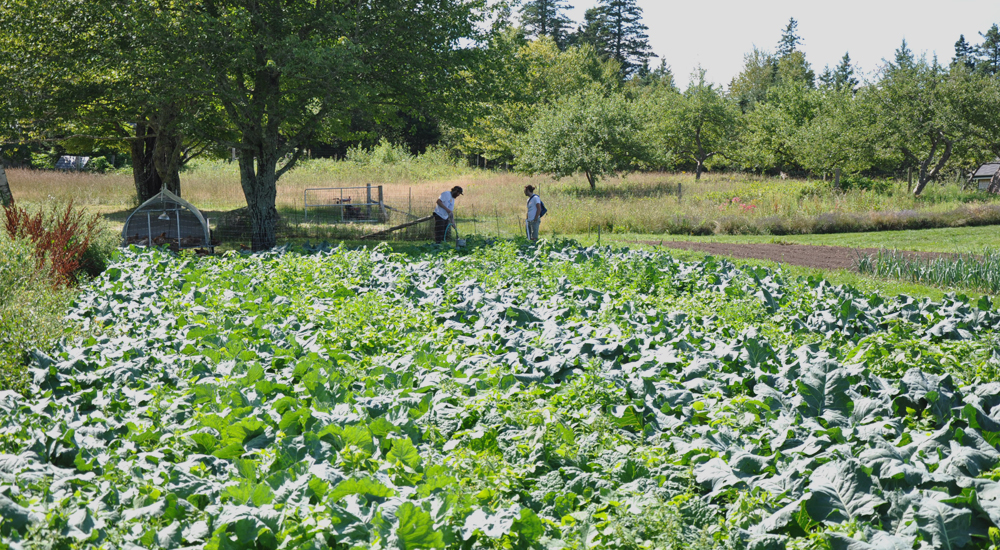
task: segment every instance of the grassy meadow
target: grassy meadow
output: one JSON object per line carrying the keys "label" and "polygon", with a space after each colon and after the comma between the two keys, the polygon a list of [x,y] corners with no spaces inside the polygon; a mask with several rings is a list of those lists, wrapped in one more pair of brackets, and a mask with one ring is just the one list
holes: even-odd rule
{"label": "grassy meadow", "polygon": [[[837,191],[829,181],[773,178],[744,174],[705,174],[698,182],[688,173],[639,173],[600,181],[596,190],[591,190],[582,175],[557,181],[544,176],[528,177],[510,172],[482,170],[461,166],[439,155],[339,161],[320,159],[303,162],[278,183],[277,205],[283,220],[282,238],[347,238],[373,231],[371,224],[331,225],[324,222],[324,209],[312,209],[308,220],[303,216],[304,192],[310,188],[383,186],[385,204],[393,209],[388,225],[429,214],[439,193],[457,184],[466,192],[457,202],[457,211],[462,234],[511,236],[523,234],[524,185],[534,184],[550,212],[542,223],[542,235],[578,236],[598,233],[660,235],[780,235],[794,243],[802,235],[817,235],[978,226],[1000,223],[1000,197],[960,188],[955,182],[930,186],[920,198],[908,194],[905,181],[865,181]],[[131,174],[127,171],[105,175],[12,169],[8,173],[13,193],[22,204],[47,204],[72,200],[121,224],[135,203]],[[245,206],[236,165],[221,160],[196,163],[182,173],[182,195],[216,222],[226,212]],[[366,191],[355,190],[355,201]],[[841,236],[826,238],[842,243]]]}

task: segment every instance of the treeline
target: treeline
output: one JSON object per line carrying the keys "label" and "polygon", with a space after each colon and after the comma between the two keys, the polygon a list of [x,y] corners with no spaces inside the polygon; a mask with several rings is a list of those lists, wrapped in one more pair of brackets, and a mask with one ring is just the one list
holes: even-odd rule
{"label": "treeline", "polygon": [[799,47],[795,20],[791,20],[774,52],[756,50],[746,55],[745,69],[724,90],[698,70],[682,91],[664,59],[654,64],[642,13],[634,0],[601,0],[578,24],[567,19],[565,0],[528,0],[513,9],[508,3],[483,0],[385,0],[359,3],[331,0],[7,0],[0,5],[0,141],[5,159],[51,153],[104,153],[129,160],[140,202],[165,187],[180,194],[182,166],[199,156],[235,157],[254,229],[252,247],[261,250],[275,245],[275,189],[280,178],[306,156],[340,156],[350,147],[387,139],[419,151],[440,144],[469,157],[534,173],[585,173],[593,186],[602,175],[636,169],[735,169],[765,171],[854,172],[911,169],[918,173],[917,191],[952,167],[966,168],[999,152],[998,31],[995,24],[977,46],[960,39],[954,65],[914,57],[904,43],[871,83],[859,81],[846,54],[840,66],[815,74]]}
{"label": "treeline", "polygon": [[622,63],[588,42],[562,47],[556,34],[542,35],[539,25],[512,30],[497,38],[492,48],[508,60],[497,79],[507,92],[496,101],[483,105],[473,125],[453,129],[454,142],[464,153],[513,164],[526,171],[565,175],[583,171],[593,186],[600,175],[635,169],[689,169],[699,174],[708,169],[801,173],[820,176],[838,173],[911,173],[917,195],[934,179],[966,172],[1000,154],[1000,31],[995,23],[974,47],[960,36],[954,61],[948,66],[914,55],[904,41],[870,81],[861,81],[847,53],[835,68],[825,67],[818,77],[801,50],[796,21],[791,18],[773,52],[757,49],[745,55],[744,69],[724,88],[711,82],[703,70],[696,70],[682,90],[665,62],[653,70],[633,60],[630,76],[622,78]]}

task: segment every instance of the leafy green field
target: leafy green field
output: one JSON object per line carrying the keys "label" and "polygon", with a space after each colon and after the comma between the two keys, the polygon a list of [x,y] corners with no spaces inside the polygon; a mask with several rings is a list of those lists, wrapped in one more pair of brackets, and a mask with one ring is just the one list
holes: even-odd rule
{"label": "leafy green field", "polygon": [[464,252],[330,249],[199,259],[129,251],[82,295],[70,317],[100,337],[66,344],[54,357],[39,356],[32,372],[37,387],[32,398],[0,392],[0,546],[143,548],[837,548],[988,547],[1000,519],[1000,406],[999,314],[988,300],[889,298],[758,268],[739,269],[726,261],[682,262],[665,253],[550,244],[526,249],[505,241]]}

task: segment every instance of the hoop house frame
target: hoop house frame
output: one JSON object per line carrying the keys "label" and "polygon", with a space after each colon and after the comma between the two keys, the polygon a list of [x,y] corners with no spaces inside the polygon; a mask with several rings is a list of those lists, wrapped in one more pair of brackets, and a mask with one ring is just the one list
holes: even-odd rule
{"label": "hoop house frame", "polygon": [[206,248],[214,252],[208,221],[196,207],[164,188],[156,195],[145,202],[133,211],[126,220],[122,232],[123,246],[134,244],[142,246],[169,244],[172,248],[176,245],[177,249],[198,248]]}

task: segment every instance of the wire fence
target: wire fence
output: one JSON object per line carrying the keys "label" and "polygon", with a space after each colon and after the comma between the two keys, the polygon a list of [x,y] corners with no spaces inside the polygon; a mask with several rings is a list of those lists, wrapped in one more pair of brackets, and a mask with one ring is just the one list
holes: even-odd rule
{"label": "wire fence", "polygon": [[[307,189],[298,208],[279,208],[276,232],[279,243],[297,240],[353,240],[427,217],[432,214],[440,192],[424,188],[373,185],[360,187]],[[518,215],[473,205],[463,206],[460,201],[455,210],[457,234],[464,238],[476,235],[484,237],[509,238],[525,235],[525,221],[523,213]],[[249,212],[246,208],[231,211],[206,213],[214,242],[221,245],[249,245],[252,227]],[[381,241],[416,241],[433,239],[433,219],[378,236]]]}

